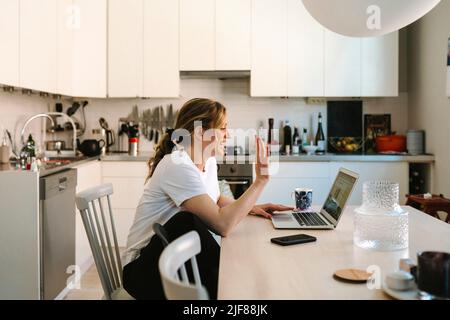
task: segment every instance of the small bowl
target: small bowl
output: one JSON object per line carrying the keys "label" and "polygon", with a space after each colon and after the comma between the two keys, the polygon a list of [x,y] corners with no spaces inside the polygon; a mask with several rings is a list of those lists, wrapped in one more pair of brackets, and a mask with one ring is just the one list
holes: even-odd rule
{"label": "small bowl", "polygon": [[278,144],[270,144],[270,152],[274,154],[278,154],[280,151],[280,145]]}
{"label": "small bowl", "polygon": [[362,138],[358,137],[330,137],[329,140],[330,145],[337,151],[341,153],[352,153],[360,151],[362,147],[364,142]]}
{"label": "small bowl", "polygon": [[318,146],[312,145],[305,145],[301,148],[306,151],[308,155],[314,155],[316,151],[318,148]]}
{"label": "small bowl", "polygon": [[404,291],[409,290],[413,288],[415,283],[414,278],[411,273],[401,270],[399,270],[394,272],[390,273],[386,276],[386,284],[389,288],[393,290]]}

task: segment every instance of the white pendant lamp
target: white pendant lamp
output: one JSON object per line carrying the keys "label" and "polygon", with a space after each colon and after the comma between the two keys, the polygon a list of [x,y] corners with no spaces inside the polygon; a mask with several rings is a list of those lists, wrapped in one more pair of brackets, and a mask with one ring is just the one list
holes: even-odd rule
{"label": "white pendant lamp", "polygon": [[441,0],[302,0],[304,5],[310,14],[321,24],[328,29],[337,33],[348,36],[359,37],[366,37],[382,35],[398,30],[408,25],[417,20],[427,13],[438,4]]}

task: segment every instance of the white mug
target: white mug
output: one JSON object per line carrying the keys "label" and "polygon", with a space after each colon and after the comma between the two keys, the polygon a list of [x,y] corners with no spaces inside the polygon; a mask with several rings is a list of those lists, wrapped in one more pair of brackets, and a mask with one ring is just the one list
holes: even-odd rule
{"label": "white mug", "polygon": [[295,188],[291,195],[295,203],[295,206],[296,210],[305,210],[310,208],[312,204],[313,189],[307,188]]}

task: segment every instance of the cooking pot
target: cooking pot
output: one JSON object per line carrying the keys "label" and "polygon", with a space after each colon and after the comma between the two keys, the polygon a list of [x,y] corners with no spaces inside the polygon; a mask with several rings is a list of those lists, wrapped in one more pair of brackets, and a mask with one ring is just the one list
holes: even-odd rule
{"label": "cooking pot", "polygon": [[65,141],[61,140],[52,140],[46,142],[46,150],[49,151],[60,151],[64,149],[65,149]]}
{"label": "cooking pot", "polygon": [[383,136],[377,136],[376,139],[376,144],[377,152],[405,152],[406,150],[406,136],[400,135],[385,135]]}
{"label": "cooking pot", "polygon": [[93,156],[97,156],[101,154],[101,150],[105,145],[105,141],[102,139],[98,140],[92,139],[86,139],[88,140],[84,140],[81,144],[78,144],[78,150],[80,150],[85,156],[89,156],[89,157]]}

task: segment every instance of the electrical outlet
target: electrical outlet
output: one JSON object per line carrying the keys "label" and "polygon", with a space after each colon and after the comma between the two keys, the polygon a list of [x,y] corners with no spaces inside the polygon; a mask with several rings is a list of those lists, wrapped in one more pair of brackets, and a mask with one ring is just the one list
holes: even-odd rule
{"label": "electrical outlet", "polygon": [[317,97],[309,97],[306,102],[307,104],[316,105],[324,105],[326,104],[326,100],[325,98]]}

